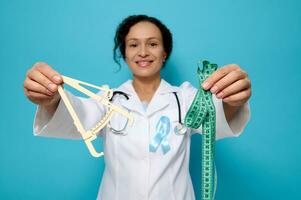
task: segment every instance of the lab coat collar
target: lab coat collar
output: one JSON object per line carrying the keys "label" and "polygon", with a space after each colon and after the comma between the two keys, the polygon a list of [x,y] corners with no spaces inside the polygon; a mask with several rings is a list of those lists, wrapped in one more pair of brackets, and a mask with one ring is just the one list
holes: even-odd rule
{"label": "lab coat collar", "polygon": [[151,101],[148,105],[147,110],[145,111],[141,102],[132,84],[132,80],[129,80],[124,83],[115,90],[120,91],[121,91],[125,93],[129,96],[129,100],[125,101],[121,104],[131,111],[135,111],[143,115],[145,115],[149,116],[162,109],[169,105],[170,99],[170,95],[169,94],[173,92],[177,92],[180,90],[176,87],[171,85],[163,79],[161,79],[160,84],[153,97]]}

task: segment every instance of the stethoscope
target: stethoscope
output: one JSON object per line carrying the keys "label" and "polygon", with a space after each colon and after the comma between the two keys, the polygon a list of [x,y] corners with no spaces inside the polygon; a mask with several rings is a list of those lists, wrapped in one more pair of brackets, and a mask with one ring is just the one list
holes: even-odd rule
{"label": "stethoscope", "polygon": [[[184,135],[186,133],[187,129],[187,127],[182,123],[181,112],[181,108],[178,96],[176,92],[173,92],[174,95],[176,99],[178,110],[178,123],[175,127],[174,130],[175,134],[180,135]],[[112,133],[113,132],[115,134],[120,135],[124,134],[124,131],[128,123],[128,120],[125,125],[122,129],[118,130],[113,128],[110,123],[110,121],[108,125]],[[127,101],[128,99],[129,101],[129,96],[125,93],[121,91],[113,91],[113,95],[112,96],[109,100],[111,103],[114,99],[115,95],[121,95],[125,97]]]}

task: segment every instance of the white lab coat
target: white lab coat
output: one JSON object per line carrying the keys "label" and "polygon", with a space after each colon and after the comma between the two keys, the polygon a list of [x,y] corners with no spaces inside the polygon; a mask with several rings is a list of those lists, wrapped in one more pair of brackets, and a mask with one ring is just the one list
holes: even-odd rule
{"label": "white lab coat", "polygon": [[[186,135],[176,135],[173,130],[178,121],[178,113],[177,102],[172,92],[177,92],[180,102],[183,121],[197,90],[190,83],[185,82],[179,87],[172,86],[162,79],[159,87],[153,97],[146,110],[144,108],[132,85],[132,81],[130,80],[121,85],[117,90],[128,94],[130,100],[121,100],[124,98],[116,97],[114,103],[127,109],[134,115],[134,122],[133,126],[126,126],[125,135],[117,135],[112,133],[108,127],[104,128],[100,134],[103,137],[105,168],[97,199],[107,200],[194,200],[195,198],[191,178],[189,173],[190,137],[193,132],[200,131],[188,129]],[[34,134],[40,136],[67,138],[73,139],[81,137],[73,124],[73,122],[62,101],[61,101],[53,117],[47,116],[47,112],[39,107],[36,114],[34,125]],[[217,99],[213,94],[213,99],[216,109],[216,139],[239,136],[250,118],[249,105],[248,102],[241,108],[229,125],[226,121],[221,100]],[[101,118],[105,112],[105,108],[94,101],[95,100],[76,97],[69,93],[69,96],[76,110],[86,129],[93,127]],[[168,116],[172,124],[171,132],[167,135],[167,140],[171,148],[169,152],[164,155],[160,146],[156,152],[149,152],[149,145],[156,131],[156,125],[161,116]],[[118,114],[111,119],[112,125],[118,121]]]}

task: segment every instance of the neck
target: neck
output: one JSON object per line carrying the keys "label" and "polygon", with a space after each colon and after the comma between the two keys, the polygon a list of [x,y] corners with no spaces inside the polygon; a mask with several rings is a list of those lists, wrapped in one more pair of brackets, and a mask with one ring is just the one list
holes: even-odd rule
{"label": "neck", "polygon": [[133,79],[133,86],[137,94],[140,99],[140,101],[145,101],[150,102],[154,94],[160,85],[161,79],[160,75],[159,75],[155,77],[140,77],[134,76]]}

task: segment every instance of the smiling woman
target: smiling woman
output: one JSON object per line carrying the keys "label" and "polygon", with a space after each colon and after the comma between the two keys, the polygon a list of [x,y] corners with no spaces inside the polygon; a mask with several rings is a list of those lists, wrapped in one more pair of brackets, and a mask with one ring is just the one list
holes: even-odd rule
{"label": "smiling woman", "polygon": [[[185,82],[179,87],[171,85],[161,78],[161,70],[171,53],[172,49],[172,35],[166,26],[156,18],[143,15],[132,15],[123,20],[117,29],[115,37],[114,59],[118,64],[120,57],[124,59],[132,73],[133,80],[127,81],[114,90],[124,94],[129,98],[123,99],[118,95],[112,102],[130,111],[134,118],[134,124],[130,127],[123,127],[125,134],[121,135],[115,135],[109,127],[104,128],[100,133],[103,139],[106,166],[97,199],[108,200],[114,199],[135,200],[149,199],[156,200],[175,199],[182,200],[194,200],[195,197],[189,172],[190,137],[193,132],[201,133],[202,127],[197,130],[187,129],[185,134],[177,135],[174,131],[179,122],[178,112],[184,118],[197,91],[189,82]],[[66,110],[65,106],[57,93],[57,87],[63,83],[62,76],[46,63],[37,63],[28,71],[24,84],[25,95],[38,106],[34,127],[35,135],[65,138],[79,138],[79,134]],[[204,89],[209,90],[218,96],[212,95],[214,105],[216,109],[216,139],[240,135],[249,120],[249,107],[248,100],[251,94],[251,85],[247,75],[238,65],[226,65],[216,71],[208,77],[204,85]],[[105,107],[90,99],[86,99],[67,93],[73,105],[85,127],[89,127],[96,123],[106,112]],[[117,115],[111,119],[110,124],[119,124],[123,120]]]}
{"label": "smiling woman", "polygon": [[[172,35],[170,31],[162,22],[157,19],[156,18],[144,15],[134,15],[128,17],[123,20],[117,28],[114,40],[115,41],[115,45],[113,51],[114,55],[114,59],[117,64],[120,64],[118,60],[122,57],[124,59],[125,59],[126,39],[128,36],[129,31],[134,27],[131,27],[137,24],[137,23],[146,22],[147,22],[155,26],[155,29],[159,29],[160,34],[156,36],[160,38],[166,54],[166,61],[170,56],[172,51],[173,43],[172,39]],[[144,35],[142,38],[145,37]]]}
{"label": "smiling woman", "polygon": [[[141,100],[149,102],[151,100],[153,91],[159,86],[160,82],[160,71],[163,64],[166,58],[166,53],[163,46],[163,40],[160,31],[154,24],[147,22],[139,22],[131,28],[126,38],[126,45],[125,58],[127,63],[129,67],[132,72],[134,78],[133,85],[139,95]],[[145,82],[145,79],[151,80],[154,84],[152,88],[148,91],[146,91],[140,87],[141,82]]]}
{"label": "smiling woman", "polygon": [[139,22],[131,28],[126,38],[126,51],[125,53],[126,61],[135,77],[159,77],[161,67],[166,58],[166,53],[164,49],[163,44],[162,37],[160,31],[154,24],[147,22]]}

